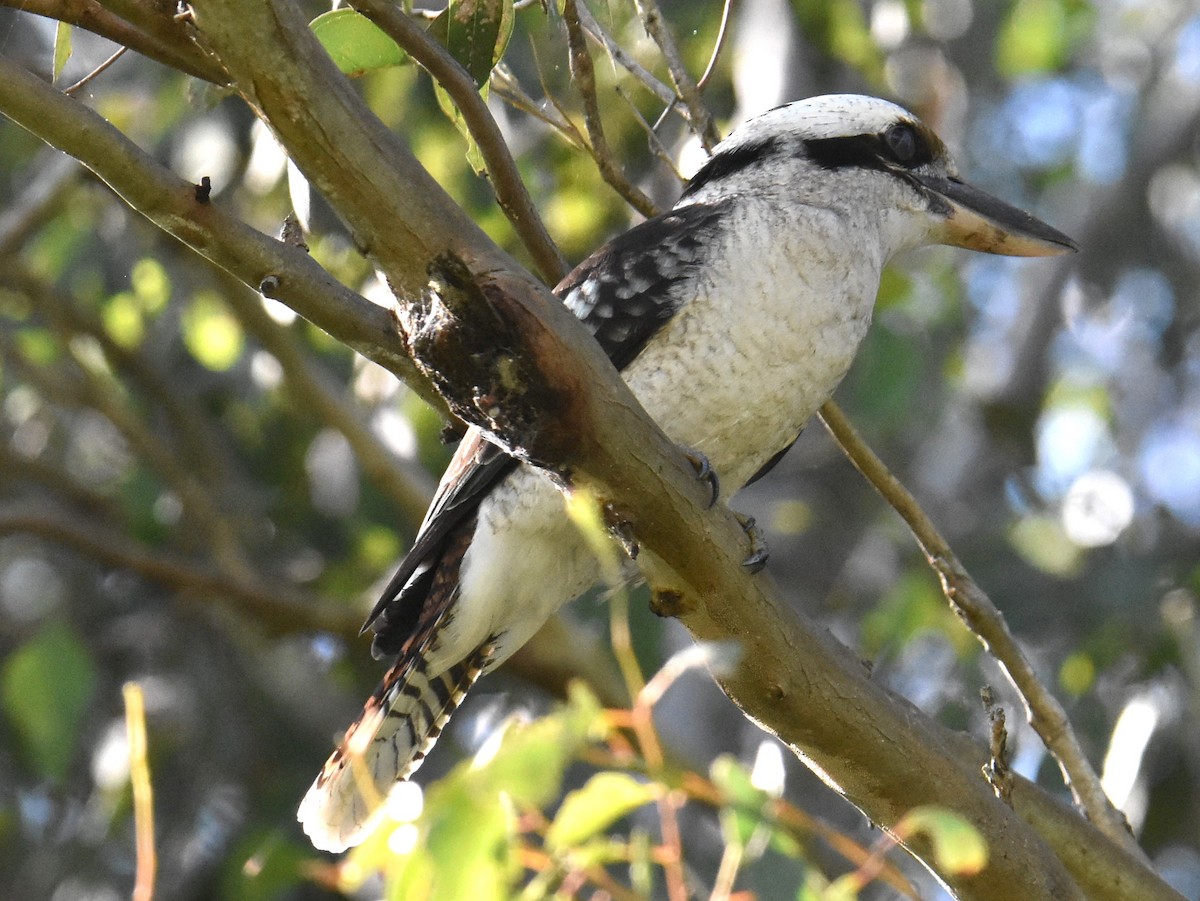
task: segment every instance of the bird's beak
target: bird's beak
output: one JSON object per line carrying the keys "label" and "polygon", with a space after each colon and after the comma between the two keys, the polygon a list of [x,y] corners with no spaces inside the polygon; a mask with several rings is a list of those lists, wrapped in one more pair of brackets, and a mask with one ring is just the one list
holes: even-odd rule
{"label": "bird's beak", "polygon": [[989,253],[1014,256],[1055,256],[1078,250],[1078,245],[1070,238],[1026,212],[956,179],[939,176],[926,176],[919,179],[925,186],[949,205],[949,211],[935,237],[942,243]]}

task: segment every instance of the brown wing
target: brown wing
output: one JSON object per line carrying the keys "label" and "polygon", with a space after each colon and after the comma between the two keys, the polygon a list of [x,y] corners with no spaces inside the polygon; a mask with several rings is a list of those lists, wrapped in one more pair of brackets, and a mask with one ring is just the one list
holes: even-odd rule
{"label": "brown wing", "polygon": [[[673,288],[687,279],[702,262],[702,251],[725,211],[720,206],[694,203],[643,222],[603,246],[563,279],[554,291],[586,325],[617,368],[623,369],[688,298]],[[371,652],[379,659],[397,655],[420,627],[432,629],[443,610],[432,621],[424,608],[435,576],[448,554],[447,547],[463,543],[449,540],[461,530],[474,531],[474,511],[492,488],[518,464],[475,428],[462,441],[444,476],[414,543],[362,628],[376,630]]]}
{"label": "brown wing", "polygon": [[[431,627],[445,610],[425,610],[435,580],[448,549],[461,554],[474,530],[474,514],[481,500],[499,480],[517,466],[517,461],[486,439],[479,430],[472,428],[461,441],[444,475],[411,549],[402,561],[362,628],[363,633],[370,627],[377,632],[372,644],[372,655],[380,659],[397,655],[420,625]],[[461,532],[467,532],[456,541],[451,539]]]}

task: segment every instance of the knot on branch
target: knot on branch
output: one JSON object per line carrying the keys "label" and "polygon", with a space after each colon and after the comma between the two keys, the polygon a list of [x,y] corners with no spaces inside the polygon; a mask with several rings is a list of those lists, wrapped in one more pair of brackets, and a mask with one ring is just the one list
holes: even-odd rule
{"label": "knot on branch", "polygon": [[560,416],[569,404],[569,392],[556,379],[555,361],[544,351],[551,345],[543,339],[545,329],[516,292],[521,289],[515,279],[505,279],[503,273],[473,272],[462,258],[449,251],[434,258],[427,269],[429,279],[419,299],[400,306],[398,314],[412,359],[445,399],[452,412],[466,422],[479,427],[510,454],[540,465],[561,459],[559,444],[563,430]]}

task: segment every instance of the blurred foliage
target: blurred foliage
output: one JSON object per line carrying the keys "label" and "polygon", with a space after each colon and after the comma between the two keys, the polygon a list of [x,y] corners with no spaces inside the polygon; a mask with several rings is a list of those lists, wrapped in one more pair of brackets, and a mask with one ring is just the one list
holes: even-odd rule
{"label": "blurred foliage", "polygon": [[[380,673],[355,632],[421,518],[421,503],[449,456],[436,417],[389,377],[301,320],[191,257],[83,172],[5,121],[0,123],[0,757],[0,892],[9,897],[110,899],[128,893],[134,851],[120,685],[135,678],[146,690],[162,898],[316,899],[352,889],[390,897],[662,896],[665,883],[664,803],[678,820],[687,883],[703,895],[720,885],[759,899],[900,897],[905,878],[926,898],[934,887],[791,756],[763,763],[762,737],[701,674],[689,671],[653,709],[653,733],[636,732],[632,710],[602,710],[589,691],[516,661],[478,687],[421,774],[422,805],[399,809],[361,849],[335,863],[312,852],[293,821],[296,802]],[[940,130],[971,181],[1031,210],[1079,239],[1084,252],[1058,265],[925,250],[885,274],[874,328],[838,399],[934,517],[1067,705],[1084,744],[1158,866],[1189,897],[1200,895],[1200,197],[1200,16],[1187,0],[1003,0],[742,0],[705,93],[724,129],[756,111],[809,94],[859,90],[893,96]],[[1061,792],[1057,771],[1018,716],[1001,674],[950,613],[912,540],[814,425],[777,469],[735,502],[769,529],[772,572],[793,600],[874,663],[874,676],[956,727],[987,733],[978,688],[989,683],[1008,707],[1014,768]],[[634,220],[580,147],[582,115],[556,4],[463,2],[427,18],[484,87],[550,231],[572,261]],[[129,52],[77,95],[185,179],[212,178],[214,200],[271,234],[309,190],[243,103]],[[323,41],[383,123],[403,134],[433,176],[505,250],[526,259],[450,109],[424,75],[353,13],[303,2]],[[698,159],[677,116],[666,116],[656,94],[592,43],[604,128],[625,173],[664,207]],[[97,67],[115,48],[87,32],[14,10],[0,6],[0,51],[67,87]],[[313,196],[306,238],[314,257],[342,282],[375,298],[386,294],[335,214]],[[720,3],[664,3],[693,74],[706,67],[719,29]],[[668,75],[629,2],[589,2],[598,25],[657,79]],[[639,659],[656,669],[688,639],[635,600],[630,620]],[[908,822],[964,867],[979,862],[971,830],[944,811],[919,811]],[[581,672],[608,617],[603,605],[586,598],[570,611]],[[661,743],[667,763],[654,768],[645,741]]]}

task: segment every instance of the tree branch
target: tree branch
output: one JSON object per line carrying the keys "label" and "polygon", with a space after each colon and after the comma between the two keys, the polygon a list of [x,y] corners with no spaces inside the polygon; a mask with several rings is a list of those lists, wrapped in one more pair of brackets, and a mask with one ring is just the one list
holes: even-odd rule
{"label": "tree branch", "polygon": [[675,43],[674,37],[659,8],[656,0],[634,0],[646,32],[658,46],[667,65],[672,82],[681,101],[688,121],[706,151],[711,152],[721,139],[712,117],[701,97],[700,90],[689,74]]}
{"label": "tree branch", "polygon": [[1088,818],[1113,841],[1122,844],[1128,852],[1144,857],[1121,813],[1111,805],[1076,736],[1062,707],[1038,677],[1007,626],[1002,613],[968,573],[956,554],[912,495],[862,439],[837,405],[828,401],[820,410],[820,419],[853,465],[906,522],[942,585],[944,593],[953,610],[987,650],[1000,664],[1024,703],[1028,720],[1060,766],[1065,781]]}
{"label": "tree branch", "polygon": [[269,288],[271,295],[338,340],[397,375],[444,414],[446,406],[400,349],[394,319],[388,311],[341,285],[305,251],[262,234],[222,209],[221,204],[197,201],[195,186],[178,178],[89,108],[61,93],[11,61],[0,56],[0,112],[55,147],[75,157],[109,185],[129,205],[171,235],[249,286]]}
{"label": "tree branch", "polygon": [[569,64],[584,105],[584,118],[590,144],[590,151],[604,181],[614,188],[626,201],[644,216],[651,217],[657,212],[656,206],[650,198],[628,179],[613,158],[604,132],[596,90],[594,67],[585,39],[576,0],[566,0],[563,13],[568,38]]}
{"label": "tree branch", "polygon": [[569,268],[545,227],[519,173],[502,134],[488,110],[472,77],[438,42],[393,4],[377,0],[350,0],[350,5],[372,21],[395,41],[444,88],[456,104],[480,150],[498,201],[533,259],[542,278],[552,285],[557,283]]}
{"label": "tree branch", "polygon": [[13,504],[0,507],[0,535],[32,534],[70,548],[104,565],[133,572],[188,596],[211,597],[243,614],[247,613],[273,635],[325,631],[348,637],[357,636],[359,613],[297,592],[270,589],[254,580],[232,577],[191,561],[150,549],[119,534],[106,524],[89,523],[77,514],[47,510],[43,502],[36,506]]}
{"label": "tree branch", "polygon": [[[990,865],[979,875],[944,874],[945,880],[962,899],[1083,897],[1051,852],[990,790],[977,771],[987,752],[979,743],[940,727],[869,679],[860,662],[815,624],[789,614],[769,579],[742,571],[745,540],[740,524],[724,506],[707,509],[705,493],[688,464],[645,414],[580,324],[538,284],[490,244],[374,118],[316,45],[302,19],[282,0],[251,4],[234,0],[196,0],[197,23],[247,97],[273,126],[311,181],[330,199],[383,268],[400,297],[419,299],[403,307],[407,347],[420,350],[425,373],[436,375],[454,408],[527,460],[546,465],[575,491],[597,499],[615,520],[628,522],[643,548],[641,559],[661,611],[676,614],[698,639],[738,641],[744,650],[740,664],[720,683],[747,713],[782,738],[843,794],[885,829],[918,804],[950,803],[980,830],[989,847]],[[1178,897],[1134,861],[1124,885],[1136,884],[1142,899]],[[1076,816],[1070,842],[1107,848],[1105,857],[1127,864],[1124,854]],[[1013,804],[1046,805],[1045,795],[1018,782]],[[920,858],[933,859],[927,839],[914,837],[910,849]],[[393,352],[395,332],[382,329],[375,338]],[[465,359],[455,348],[491,349],[476,360]],[[1081,884],[1104,883],[1093,871],[1074,872]],[[439,304],[447,314],[438,323],[430,313]],[[162,216],[163,227],[180,229],[180,223]],[[1104,887],[1097,897],[1119,897]],[[433,283],[425,274],[436,260]],[[1076,864],[1087,855],[1063,856]],[[456,277],[456,261],[468,277]]]}
{"label": "tree branch", "polygon": [[[166,66],[218,85],[228,84],[228,76],[215,62],[187,39],[186,32],[168,17],[160,15],[151,3],[119,3],[107,0],[103,3],[92,0],[0,0],[0,5],[64,22],[84,29],[135,51]],[[121,8],[115,13],[106,7]],[[138,13],[136,19],[125,13]]]}

